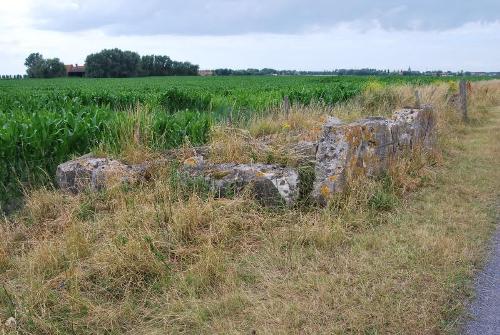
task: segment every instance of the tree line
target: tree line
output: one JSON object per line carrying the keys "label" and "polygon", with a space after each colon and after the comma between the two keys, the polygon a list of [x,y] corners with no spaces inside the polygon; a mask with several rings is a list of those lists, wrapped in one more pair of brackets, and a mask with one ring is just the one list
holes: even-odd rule
{"label": "tree line", "polygon": [[252,69],[254,68],[236,70],[224,68],[213,70],[214,75],[221,76],[227,76],[258,75],[387,75],[392,73],[388,70],[368,69],[342,69],[319,71],[309,71],[287,70],[278,70],[269,68],[257,69]]}
{"label": "tree line", "polygon": [[[85,62],[85,76],[99,78],[154,76],[197,76],[200,67],[189,62],[182,62],[176,61],[165,55],[147,55],[141,56],[135,52],[116,49],[105,49],[99,52],[88,55]],[[270,68],[256,69],[252,68],[244,69],[236,69],[220,68],[212,71],[214,76],[248,76],[271,75],[323,75],[338,76],[361,75],[412,75],[449,76],[458,75],[469,76],[475,74],[470,72],[432,71],[412,71],[412,69],[395,71],[366,68],[358,69],[342,69],[318,71],[278,70]],[[67,75],[64,64],[57,58],[46,59],[39,53],[31,53],[25,61],[27,76],[17,76],[1,75],[0,79],[19,79],[27,77],[32,78],[44,78],[63,77]],[[498,75],[498,73],[491,73],[491,75]]]}
{"label": "tree line", "polygon": [[3,80],[7,80],[20,79],[24,79],[28,77],[27,75],[23,75],[17,74],[19,75],[0,75],[0,79]]}
{"label": "tree line", "polygon": [[436,70],[430,71],[415,71],[410,68],[406,70],[389,70],[365,68],[357,69],[341,69],[318,71],[281,70],[271,69],[272,68],[256,69],[251,68],[247,69],[237,69],[220,68],[212,71],[214,76],[253,76],[266,75],[307,76],[386,76],[400,75],[409,76],[469,76],[480,75],[499,76],[500,72],[483,72],[455,71],[457,72],[449,71]]}
{"label": "tree line", "polygon": [[[162,55],[146,55],[141,57],[138,53],[130,51],[124,51],[116,48],[114,49],[105,49],[99,52],[88,55],[85,62],[85,76],[95,78],[118,78],[148,76],[185,76],[189,75],[193,76],[198,75],[199,66],[188,62],[181,62],[173,60],[170,57]],[[39,53],[33,53],[28,56],[25,62],[28,77],[33,78],[46,78],[63,77],[67,75],[64,64],[58,58],[46,59]]]}
{"label": "tree line", "polygon": [[182,76],[189,75],[193,76],[198,75],[199,66],[186,62],[173,61],[170,57],[162,55],[146,55],[141,57],[138,53],[129,51],[123,51],[119,49],[105,49],[104,51],[87,56],[85,64],[86,68],[86,76],[91,77],[126,77],[149,76]]}

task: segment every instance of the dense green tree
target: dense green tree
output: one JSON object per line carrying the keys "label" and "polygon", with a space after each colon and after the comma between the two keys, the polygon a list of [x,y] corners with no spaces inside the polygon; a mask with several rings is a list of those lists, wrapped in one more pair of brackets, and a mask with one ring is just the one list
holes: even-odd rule
{"label": "dense green tree", "polygon": [[174,74],[172,70],[173,61],[167,56],[148,55],[141,58],[141,70],[142,75],[147,76],[165,76]]}
{"label": "dense green tree", "polygon": [[148,55],[141,58],[141,71],[142,75],[147,76],[158,76],[181,75],[197,75],[199,69],[198,65],[191,64],[190,62],[180,62],[171,60],[169,56],[155,55]]}
{"label": "dense green tree", "polygon": [[32,53],[27,57],[25,61],[25,65],[27,68],[27,75],[31,78],[47,78],[62,77],[66,75],[66,73],[64,65],[58,58],[46,59],[39,53]]}
{"label": "dense green tree", "polygon": [[27,73],[29,77],[34,78],[39,78],[43,77],[44,58],[43,57],[40,53],[32,53],[26,58],[25,63],[26,68],[27,66]]}
{"label": "dense green tree", "polygon": [[114,49],[106,49],[101,51],[101,52],[89,55],[86,59],[86,76],[91,77],[133,77],[140,74],[140,67],[141,59],[138,53],[130,51],[123,51],[116,48]]}
{"label": "dense green tree", "polygon": [[33,67],[39,64],[44,60],[43,56],[39,53],[32,53],[26,58],[25,62],[25,66],[26,66],[29,68]]}
{"label": "dense green tree", "polygon": [[155,70],[153,75],[167,76],[168,75],[174,75],[172,67],[173,65],[173,61],[167,56],[156,56],[155,59]]}
{"label": "dense green tree", "polygon": [[147,55],[140,57],[137,53],[129,51],[124,51],[115,48],[102,50],[101,52],[89,55],[86,59],[86,75],[89,77],[123,77],[146,76],[192,75],[197,75],[199,67],[188,62],[179,62],[171,60],[170,57],[162,55]]}
{"label": "dense green tree", "polygon": [[145,76],[149,76],[153,75],[154,71],[155,61],[155,56],[153,55],[148,55],[146,56],[142,56],[141,59],[141,75]]}
{"label": "dense green tree", "polygon": [[174,61],[172,65],[172,70],[173,74],[178,75],[194,75],[194,69],[191,68],[191,64],[188,62],[180,62]]}
{"label": "dense green tree", "polygon": [[54,59],[49,59],[45,60],[43,70],[44,78],[47,78],[62,77],[66,75],[66,70],[64,64],[57,58],[52,58]]}

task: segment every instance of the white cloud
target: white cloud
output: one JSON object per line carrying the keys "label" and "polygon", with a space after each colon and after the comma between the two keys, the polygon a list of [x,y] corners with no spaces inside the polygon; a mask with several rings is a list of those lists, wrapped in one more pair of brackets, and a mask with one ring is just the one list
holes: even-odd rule
{"label": "white cloud", "polygon": [[171,0],[108,0],[104,3],[99,0],[52,0],[37,3],[33,11],[33,16],[40,19],[39,27],[61,31],[78,31],[92,29],[102,29],[111,35],[127,34],[144,35],[165,34],[188,35],[229,35],[247,33],[299,33],[317,28],[329,29],[341,23],[359,20],[368,22],[376,21],[385,29],[394,29],[443,30],[458,27],[467,22],[481,20],[494,21],[500,18],[500,3],[496,0],[457,1],[453,0],[405,0],[356,0],[342,1],[320,0]]}

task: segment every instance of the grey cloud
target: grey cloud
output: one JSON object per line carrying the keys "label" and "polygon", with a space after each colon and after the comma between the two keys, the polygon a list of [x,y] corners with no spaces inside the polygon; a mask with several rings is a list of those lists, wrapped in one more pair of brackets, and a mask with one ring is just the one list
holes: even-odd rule
{"label": "grey cloud", "polygon": [[163,34],[186,35],[233,35],[251,33],[295,34],[311,30],[323,30],[345,22],[355,22],[359,25],[366,26],[375,22],[387,30],[444,30],[457,27],[472,21],[490,22],[500,20],[500,0],[477,0],[473,1],[441,0],[398,1],[392,0],[307,1],[291,0],[208,0],[204,1],[194,0],[143,0],[139,1],[117,0],[80,0],[72,2],[78,6],[38,5],[32,12],[38,28],[68,32],[96,29],[101,29],[112,35],[146,35]]}

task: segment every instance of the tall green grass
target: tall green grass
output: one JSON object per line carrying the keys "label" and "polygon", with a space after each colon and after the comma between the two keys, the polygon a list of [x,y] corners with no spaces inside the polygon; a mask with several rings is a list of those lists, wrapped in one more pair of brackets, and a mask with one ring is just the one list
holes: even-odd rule
{"label": "tall green grass", "polygon": [[[51,184],[57,165],[69,159],[73,156],[84,154],[100,146],[118,154],[123,148],[127,134],[126,130],[134,127],[136,120],[131,113],[124,111],[114,111],[108,108],[88,106],[73,102],[57,109],[48,109],[41,105],[36,109],[31,110],[15,109],[0,112],[0,161],[2,162],[0,172],[0,206],[4,205],[13,197],[19,196],[23,187]],[[203,144],[208,137],[211,121],[210,115],[188,110],[170,114],[159,110],[149,112],[149,121],[147,127],[150,134],[147,145],[154,149],[161,150],[179,146],[187,139],[195,145]]]}

